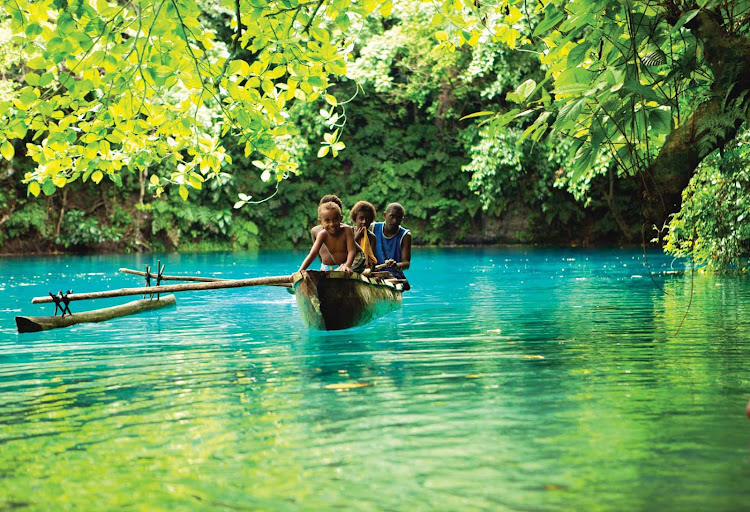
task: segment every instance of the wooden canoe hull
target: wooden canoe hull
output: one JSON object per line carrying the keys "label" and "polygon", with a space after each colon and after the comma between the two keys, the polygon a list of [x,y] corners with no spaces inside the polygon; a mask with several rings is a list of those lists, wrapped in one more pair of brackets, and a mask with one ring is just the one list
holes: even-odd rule
{"label": "wooden canoe hull", "polygon": [[292,275],[292,286],[302,320],[307,328],[322,330],[339,330],[363,325],[401,307],[403,287],[399,284],[386,283],[382,279],[368,278],[355,273],[348,276],[343,272],[335,271],[306,271]]}
{"label": "wooden canoe hull", "polygon": [[15,317],[19,333],[39,332],[41,331],[67,327],[81,323],[100,322],[120,317],[168,307],[176,305],[175,295],[167,295],[154,300],[148,299],[140,299],[120,305],[63,316],[46,316],[42,317],[26,316],[19,316]]}

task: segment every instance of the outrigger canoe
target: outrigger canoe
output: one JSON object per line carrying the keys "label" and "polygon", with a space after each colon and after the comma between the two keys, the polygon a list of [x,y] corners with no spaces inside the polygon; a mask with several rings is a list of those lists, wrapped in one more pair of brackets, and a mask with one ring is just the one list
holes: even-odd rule
{"label": "outrigger canoe", "polygon": [[[402,292],[410,288],[406,280],[393,280],[388,272],[375,272],[367,276],[354,273],[349,275],[339,271],[310,271],[298,272],[292,275],[242,279],[221,279],[192,276],[166,276],[162,274],[163,268],[159,263],[160,273],[141,272],[128,269],[119,269],[123,272],[147,276],[147,286],[83,293],[61,292],[31,299],[34,304],[55,302],[55,316],[17,316],[16,322],[19,333],[40,331],[66,327],[85,322],[97,322],[176,305],[174,295],[159,296],[166,293],[210,290],[263,285],[286,286],[295,294],[299,312],[304,325],[309,328],[323,330],[341,330],[365,324],[401,307],[402,303]],[[116,306],[78,313],[71,313],[69,306],[70,302],[89,299],[102,299],[131,295],[144,295],[143,299]],[[181,280],[198,281],[177,285],[160,285],[161,280]],[[157,286],[150,286],[149,279],[157,276]],[[63,312],[57,317],[57,309]]]}
{"label": "outrigger canoe", "polygon": [[377,275],[369,277],[354,273],[350,275],[340,271],[308,271],[297,272],[292,275],[292,290],[296,297],[298,308],[303,324],[308,328],[322,330],[341,330],[365,324],[399,308],[402,306],[402,294],[405,288],[403,283],[385,279]]}

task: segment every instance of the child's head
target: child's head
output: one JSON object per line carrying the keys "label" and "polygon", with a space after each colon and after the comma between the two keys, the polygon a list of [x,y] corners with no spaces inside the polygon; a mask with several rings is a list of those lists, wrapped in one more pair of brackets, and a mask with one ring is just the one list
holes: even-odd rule
{"label": "child's head", "polygon": [[351,210],[350,215],[351,221],[357,226],[363,226],[368,229],[370,225],[376,219],[376,211],[374,206],[369,201],[358,201]]}
{"label": "child's head", "polygon": [[401,223],[405,215],[405,211],[402,205],[398,203],[394,202],[389,204],[386,208],[384,216],[386,225],[392,228],[397,228]]}
{"label": "child's head", "polygon": [[329,195],[325,195],[319,200],[319,205],[323,205],[323,204],[328,202],[332,202],[338,205],[340,210],[343,211],[343,205],[341,199],[337,196],[333,194],[327,194]]}
{"label": "child's head", "polygon": [[321,226],[322,226],[327,230],[338,230],[342,220],[342,214],[341,209],[333,200],[319,205],[318,212],[318,219]]}

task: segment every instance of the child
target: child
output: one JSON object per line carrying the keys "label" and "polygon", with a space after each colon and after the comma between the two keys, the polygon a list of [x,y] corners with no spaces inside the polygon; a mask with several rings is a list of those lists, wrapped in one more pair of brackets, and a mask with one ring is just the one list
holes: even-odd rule
{"label": "child", "polygon": [[405,215],[405,209],[398,203],[390,203],[386,208],[384,216],[384,222],[378,222],[373,225],[373,230],[376,240],[376,248],[375,253],[378,264],[384,264],[386,270],[399,279],[405,279],[403,271],[410,267],[412,235],[409,230],[400,225]]}
{"label": "child", "polygon": [[318,218],[321,228],[315,237],[311,250],[301,265],[299,271],[306,270],[315,258],[320,255],[322,262],[321,270],[341,270],[350,275],[354,270],[360,272],[364,267],[352,269],[352,264],[357,253],[352,227],[341,225],[342,213],[340,208],[335,202],[327,202],[320,205],[318,209]]}
{"label": "child", "polygon": [[[344,212],[342,201],[337,195],[333,194],[323,195],[319,202],[319,205],[329,202],[333,202],[338,205],[341,211]],[[311,228],[311,235],[313,242],[317,235],[324,228],[319,224]],[[341,225],[346,226],[346,223]]]}
{"label": "child", "polygon": [[350,218],[353,223],[354,229],[354,240],[361,248],[366,258],[366,268],[372,268],[377,264],[377,259],[374,254],[374,249],[376,245],[376,240],[375,236],[369,229],[370,225],[375,221],[376,213],[374,206],[370,203],[366,201],[360,201],[355,204],[350,213]]}

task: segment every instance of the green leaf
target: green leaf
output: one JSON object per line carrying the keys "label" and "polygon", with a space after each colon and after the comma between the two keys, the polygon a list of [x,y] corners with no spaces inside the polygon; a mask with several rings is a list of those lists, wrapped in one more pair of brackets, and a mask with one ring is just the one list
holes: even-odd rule
{"label": "green leaf", "polygon": [[9,161],[13,158],[15,153],[13,145],[6,139],[2,143],[0,146],[0,153],[5,159]]}
{"label": "green leaf", "polygon": [[577,44],[572,48],[568,55],[567,62],[567,67],[574,67],[579,65],[586,59],[587,53],[591,46],[591,42],[585,41]]}
{"label": "green leaf", "polygon": [[537,86],[536,81],[532,79],[528,79],[521,84],[516,88],[516,93],[522,101],[527,101],[530,97],[532,93],[536,90]]}
{"label": "green leaf", "polygon": [[38,97],[37,93],[35,89],[31,87],[25,87],[21,89],[20,93],[17,97],[19,109],[20,108],[26,109],[30,106],[37,101]]}
{"label": "green leaf", "polygon": [[45,195],[50,196],[54,194],[56,190],[56,188],[54,184],[51,180],[46,180],[42,185],[42,191],[43,191]]}
{"label": "green leaf", "polygon": [[574,126],[581,112],[586,104],[586,98],[584,97],[570,101],[561,107],[556,120],[554,124],[557,129],[562,129]]}
{"label": "green leaf", "polygon": [[548,12],[543,20],[535,27],[532,34],[536,37],[540,36],[546,33],[550,30],[566,17],[562,12]]}
{"label": "green leaf", "polygon": [[681,28],[690,21],[697,16],[701,9],[695,9],[684,12],[677,22],[672,28],[671,32],[674,34],[678,33]]}
{"label": "green leaf", "polygon": [[578,150],[575,156],[573,173],[571,179],[574,181],[578,180],[586,171],[590,169],[594,162],[595,156],[590,145],[588,144],[583,144]]}
{"label": "green leaf", "polygon": [[472,118],[488,116],[493,115],[495,115],[495,112],[489,111],[481,111],[479,112],[475,112],[471,114],[469,114],[460,118],[460,120],[464,120]]}
{"label": "green leaf", "polygon": [[651,88],[641,84],[633,80],[629,80],[623,85],[623,89],[642,97],[645,101],[654,101],[662,105],[669,101],[659,95]]}
{"label": "green leaf", "polygon": [[31,23],[26,26],[25,33],[29,38],[35,38],[43,33],[43,28],[37,23]]}
{"label": "green leaf", "polygon": [[672,129],[672,117],[670,111],[661,109],[654,109],[649,112],[649,122],[651,129],[655,130],[661,133],[669,133]]}
{"label": "green leaf", "polygon": [[553,92],[558,95],[571,94],[573,95],[585,93],[590,87],[588,72],[581,68],[573,68],[571,69],[567,69],[559,74],[555,82],[555,88]]}
{"label": "green leaf", "polygon": [[248,77],[251,73],[249,64],[243,60],[232,60],[229,64],[227,68],[227,73],[231,75],[238,75],[244,77]]}
{"label": "green leaf", "polygon": [[37,181],[33,181],[29,184],[28,189],[28,193],[29,193],[35,197],[38,197],[41,190],[40,191],[40,186],[38,182]]}
{"label": "green leaf", "polygon": [[588,84],[577,83],[579,84],[570,84],[563,86],[559,86],[555,88],[552,92],[557,95],[575,95],[582,94],[588,91],[590,85]]}

